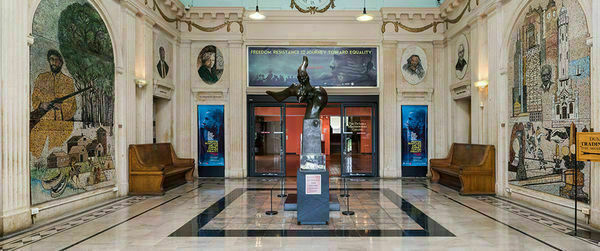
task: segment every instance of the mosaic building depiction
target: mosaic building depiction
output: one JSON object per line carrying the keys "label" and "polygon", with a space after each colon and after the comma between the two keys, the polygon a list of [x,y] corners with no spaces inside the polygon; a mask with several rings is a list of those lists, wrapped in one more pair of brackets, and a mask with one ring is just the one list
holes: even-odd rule
{"label": "mosaic building depiction", "polygon": [[[526,10],[521,16],[512,34],[511,57],[509,68],[510,93],[512,93],[510,125],[512,129],[510,142],[509,177],[510,184],[575,200],[575,183],[578,187],[577,199],[589,204],[589,187],[590,167],[581,161],[574,166],[570,164],[572,156],[569,150],[570,131],[569,127],[573,122],[579,131],[589,131],[591,119],[590,82],[590,49],[586,43],[588,32],[585,16],[581,7],[577,1],[549,0],[530,1]],[[579,177],[574,179],[575,171]]]}
{"label": "mosaic building depiction", "polygon": [[30,118],[30,152],[31,202],[34,205],[104,187],[114,185],[114,146],[113,125],[114,103],[114,66],[112,42],[106,26],[96,9],[86,0],[69,0],[61,1],[41,0],[34,16],[32,34],[35,42],[30,48],[30,90],[31,95]]}

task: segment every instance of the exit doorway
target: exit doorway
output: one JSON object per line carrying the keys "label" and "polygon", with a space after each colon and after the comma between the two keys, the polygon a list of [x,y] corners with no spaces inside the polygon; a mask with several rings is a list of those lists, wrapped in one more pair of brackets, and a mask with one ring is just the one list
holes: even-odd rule
{"label": "exit doorway", "polygon": [[[321,142],[322,153],[326,155],[326,167],[331,176],[378,176],[378,153],[377,149],[378,135],[378,122],[377,118],[378,96],[329,96],[329,102],[326,108],[321,112],[322,136]],[[249,176],[283,176],[294,177],[300,166],[302,123],[306,105],[296,102],[295,98],[291,98],[281,103],[275,102],[271,97],[263,95],[248,96],[248,150]]]}

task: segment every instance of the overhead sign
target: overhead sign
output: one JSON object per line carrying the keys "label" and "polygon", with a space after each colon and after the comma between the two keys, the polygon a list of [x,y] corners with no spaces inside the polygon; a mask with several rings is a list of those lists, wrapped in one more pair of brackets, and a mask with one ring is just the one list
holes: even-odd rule
{"label": "overhead sign", "polygon": [[335,87],[376,87],[378,79],[377,70],[378,65],[377,47],[280,47],[248,47],[248,86],[252,87],[259,86],[275,86],[286,87],[297,82],[298,67],[302,61],[303,56],[307,56],[309,60],[308,72],[312,86]]}
{"label": "overhead sign", "polygon": [[578,161],[589,161],[600,162],[600,133],[596,132],[578,132],[577,135],[577,143],[576,141],[577,147],[576,155]]}

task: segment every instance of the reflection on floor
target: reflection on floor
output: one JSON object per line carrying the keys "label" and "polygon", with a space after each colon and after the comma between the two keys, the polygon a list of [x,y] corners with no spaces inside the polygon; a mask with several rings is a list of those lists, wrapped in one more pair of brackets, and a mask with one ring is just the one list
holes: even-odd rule
{"label": "reflection on floor", "polygon": [[[352,210],[356,214],[351,217],[346,217],[339,211],[330,211],[330,220],[327,225],[298,225],[295,211],[282,211],[282,206],[279,202],[273,209],[283,213],[272,216],[265,216],[264,211],[271,210],[270,197],[270,190],[262,188],[239,188],[234,190],[221,200],[212,205],[169,236],[174,237],[193,237],[198,236],[207,237],[292,236],[300,237],[347,236],[385,236],[389,237],[412,236],[455,236],[390,189],[366,188],[350,188],[347,193],[358,203],[352,205]],[[344,199],[340,205],[345,210],[351,209]],[[287,193],[296,193],[291,188]],[[332,190],[339,192],[332,195],[337,196],[341,190]]]}
{"label": "reflection on floor", "polygon": [[[460,197],[456,191],[418,179],[391,180],[369,179],[349,179],[350,209],[358,213],[353,216],[344,216],[335,211],[330,214],[332,224],[325,226],[299,226],[295,224],[295,213],[281,211],[284,199],[273,196],[274,208],[280,213],[274,216],[268,216],[264,214],[270,205],[270,188],[279,188],[279,179],[265,178],[241,179],[201,179],[167,192],[166,196],[148,197],[129,197],[46,226],[0,241],[0,250],[10,250],[18,248],[33,250],[56,250],[61,249],[90,250],[237,250],[255,249],[330,250],[334,249],[375,250],[405,249],[412,250],[471,250],[475,249],[492,250],[599,250],[598,239],[588,231],[587,239],[571,236],[564,233],[569,230],[553,227],[564,223],[533,208],[518,206],[506,198],[481,196],[475,197]],[[331,179],[332,195],[341,193],[341,178]],[[286,193],[294,193],[295,179],[286,179]],[[342,207],[347,206],[342,198]]]}
{"label": "reflection on floor", "polygon": [[[281,164],[279,155],[261,155],[259,156],[255,156],[255,164],[256,172],[261,174],[268,173],[274,174],[280,172],[279,168]],[[351,159],[352,161],[352,168],[351,172],[356,173],[368,174],[372,173],[373,161],[373,154],[353,154]],[[326,157],[326,167],[329,171],[330,177],[340,177],[342,165],[340,153],[332,153]],[[296,177],[298,168],[300,167],[300,155],[294,154],[286,154],[286,177]]]}

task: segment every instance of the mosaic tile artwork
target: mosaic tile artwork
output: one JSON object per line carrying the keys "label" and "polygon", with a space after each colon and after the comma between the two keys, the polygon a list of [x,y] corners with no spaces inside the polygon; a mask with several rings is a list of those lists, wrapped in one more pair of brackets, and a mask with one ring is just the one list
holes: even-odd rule
{"label": "mosaic tile artwork", "polygon": [[518,20],[511,38],[511,44],[509,71],[509,93],[512,93],[510,126],[512,130],[510,141],[510,158],[508,164],[510,184],[567,198],[589,203],[590,183],[590,165],[579,161],[575,166],[570,164],[573,157],[569,150],[569,143],[572,138],[569,127],[573,122],[579,132],[590,130],[591,117],[590,56],[590,48],[586,43],[588,32],[586,17],[578,1],[560,0],[532,0]]}
{"label": "mosaic tile artwork", "polygon": [[[477,196],[476,198],[481,201],[488,203],[496,207],[500,208],[527,219],[568,235],[572,235],[574,228],[571,222],[566,222],[564,221],[533,210],[515,203],[511,201],[492,196]],[[590,230],[585,228],[583,229],[579,228],[578,233],[580,234],[577,238],[600,247],[600,240]]]}
{"label": "mosaic tile artwork", "polygon": [[2,242],[0,242],[0,250],[13,250],[21,248],[30,244],[47,238],[57,234],[94,220],[111,214],[119,210],[130,207],[149,198],[146,196],[136,196],[132,197],[129,197],[125,199],[113,202],[96,210],[92,210],[91,212],[80,214],[60,222],[54,223],[46,227],[41,228]]}
{"label": "mosaic tile artwork", "polygon": [[85,0],[42,0],[34,14],[32,34],[35,42],[30,48],[30,91],[31,95],[30,118],[30,158],[31,198],[34,205],[100,188],[114,185],[114,146],[113,125],[114,103],[114,66],[112,42],[106,26],[96,9]]}
{"label": "mosaic tile artwork", "polygon": [[154,33],[154,60],[155,64],[154,71],[154,78],[159,81],[165,82],[168,84],[173,84],[173,78],[174,74],[173,63],[174,53],[173,46],[171,43],[162,32]]}

